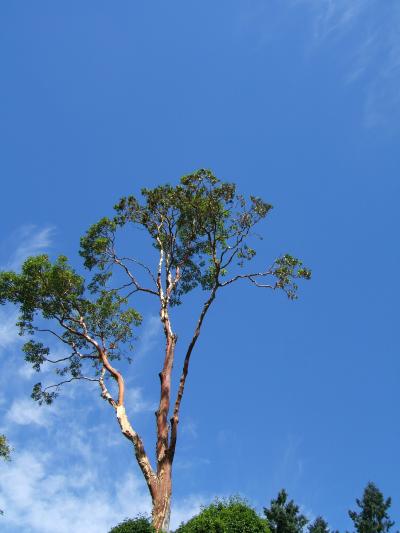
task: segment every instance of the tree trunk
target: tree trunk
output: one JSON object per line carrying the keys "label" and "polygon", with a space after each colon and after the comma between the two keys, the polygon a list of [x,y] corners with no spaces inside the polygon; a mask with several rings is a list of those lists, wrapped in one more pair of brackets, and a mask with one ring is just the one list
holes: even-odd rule
{"label": "tree trunk", "polygon": [[167,461],[160,471],[157,486],[154,496],[152,499],[152,524],[157,532],[168,533],[169,531],[171,507],[172,481],[172,465]]}

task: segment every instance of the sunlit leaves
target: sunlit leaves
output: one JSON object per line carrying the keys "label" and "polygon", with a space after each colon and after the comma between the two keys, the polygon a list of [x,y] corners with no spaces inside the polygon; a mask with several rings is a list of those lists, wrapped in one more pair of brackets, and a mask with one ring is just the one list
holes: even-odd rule
{"label": "sunlit leaves", "polygon": [[0,457],[1,459],[9,461],[11,458],[11,447],[9,444],[5,435],[0,434]]}
{"label": "sunlit leaves", "polygon": [[[50,358],[50,349],[42,343],[40,339],[30,339],[22,346],[26,361],[30,363],[35,371],[39,372],[46,361],[53,365],[57,375],[81,379],[83,363],[90,363],[90,367],[97,372],[96,363],[99,358],[98,348],[106,349],[110,359],[120,358],[126,348],[130,349],[131,343],[134,337],[133,330],[142,321],[139,313],[129,305],[127,300],[115,291],[101,290],[91,294],[85,289],[84,279],[71,268],[66,257],[61,256],[52,263],[46,254],[26,259],[22,267],[21,273],[0,273],[0,297],[19,305],[19,314],[18,325],[22,335],[38,336],[49,335],[56,341],[61,341],[64,351],[62,357]],[[32,397],[40,402],[50,403],[55,397],[55,393],[49,393],[37,384],[33,391]]]}
{"label": "sunlit leaves", "polygon": [[52,404],[56,397],[57,397],[58,393],[54,391],[50,392],[47,391],[42,388],[42,384],[40,382],[36,384],[35,384],[33,388],[31,396],[34,400],[38,402],[39,405],[42,405],[44,402],[47,406],[48,405]]}
{"label": "sunlit leaves", "polygon": [[33,369],[37,372],[41,371],[41,366],[45,361],[49,355],[50,349],[42,344],[43,343],[30,340],[23,345],[22,349],[25,354],[25,360],[32,364]]}
{"label": "sunlit leaves", "polygon": [[237,193],[235,184],[220,181],[210,170],[201,169],[196,172],[182,177],[179,184],[174,186],[168,184],[149,189],[142,189],[142,202],[133,196],[124,197],[115,205],[116,215],[113,220],[103,219],[91,227],[81,242],[81,253],[85,259],[85,263],[89,268],[98,267],[93,283],[98,289],[101,284],[106,285],[112,265],[116,258],[114,246],[116,230],[128,224],[133,224],[146,230],[153,242],[154,247],[164,252],[166,278],[179,272],[179,280],[173,286],[169,301],[171,305],[181,304],[182,296],[199,286],[205,290],[209,290],[218,285],[221,278],[225,278],[236,267],[241,268],[256,256],[256,251],[246,240],[257,236],[252,234],[252,228],[266,216],[273,206],[252,195],[248,201],[241,195]]}
{"label": "sunlit leaves", "polygon": [[288,254],[286,254],[276,260],[272,272],[276,279],[275,288],[282,289],[291,300],[297,298],[296,291],[297,293],[298,286],[295,280],[300,279],[304,279],[309,280],[311,277],[311,270],[303,266],[302,261]]}

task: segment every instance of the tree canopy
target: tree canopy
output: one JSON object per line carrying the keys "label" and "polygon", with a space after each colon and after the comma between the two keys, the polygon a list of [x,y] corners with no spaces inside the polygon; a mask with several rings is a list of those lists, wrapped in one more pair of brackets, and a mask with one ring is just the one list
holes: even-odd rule
{"label": "tree canopy", "polygon": [[273,499],[269,508],[264,508],[264,513],[266,517],[271,533],[302,533],[304,526],[308,523],[308,519],[300,512],[298,505],[295,504],[293,500],[288,501],[288,496],[286,491],[283,488],[278,494],[276,499]]}
{"label": "tree canopy", "polygon": [[385,499],[382,493],[374,483],[369,482],[364,490],[362,498],[356,500],[359,511],[349,511],[349,515],[353,522],[357,533],[386,533],[392,528],[395,522],[391,520],[388,511],[391,505],[391,497]]}

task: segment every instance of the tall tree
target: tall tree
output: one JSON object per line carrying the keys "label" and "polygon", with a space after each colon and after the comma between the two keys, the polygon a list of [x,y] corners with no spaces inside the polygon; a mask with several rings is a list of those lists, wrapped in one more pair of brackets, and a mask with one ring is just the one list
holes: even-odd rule
{"label": "tall tree", "polygon": [[387,532],[393,527],[394,523],[389,517],[388,510],[391,505],[391,499],[390,497],[385,500],[383,494],[374,483],[369,482],[364,490],[362,499],[355,499],[360,512],[349,510],[349,515],[353,522],[357,533],[383,533]]}
{"label": "tall tree", "polygon": [[[115,217],[102,219],[90,228],[82,239],[80,253],[84,260],[84,265],[91,273],[86,280],[72,269],[64,256],[52,263],[46,255],[30,258],[22,266],[21,273],[5,272],[0,275],[0,297],[18,304],[20,311],[19,325],[21,333],[33,336],[24,346],[25,358],[38,372],[45,361],[55,364],[56,372],[63,377],[57,384],[42,387],[41,382],[35,385],[32,395],[40,403],[53,401],[62,385],[76,380],[97,381],[102,395],[115,411],[122,433],[133,445],[137,461],[145,479],[153,502],[152,515],[153,525],[157,530],[168,531],[172,489],[172,467],[177,441],[180,410],[192,353],[200,334],[205,317],[219,292],[241,281],[269,290],[281,290],[291,299],[296,298],[297,279],[310,279],[311,273],[299,260],[287,254],[275,259],[268,268],[247,272],[242,268],[255,257],[256,251],[248,244],[254,228],[271,211],[271,206],[258,198],[251,196],[249,201],[237,193],[235,184],[220,182],[210,171],[201,170],[182,178],[177,186],[166,185],[142,190],[143,203],[132,196],[122,198],[115,208]],[[153,464],[145,450],[143,441],[130,422],[125,409],[125,384],[122,370],[115,369],[114,361],[130,355],[130,347],[135,327],[140,325],[141,317],[130,303],[139,293],[150,298],[158,308],[165,339],[165,347],[160,374],[160,398],[156,416],[156,456]],[[177,389],[173,395],[171,383],[177,337],[171,318],[171,308],[183,303],[185,295],[196,288],[202,289],[206,294],[189,342],[183,351],[182,369]],[[139,230],[148,237],[155,251],[154,264],[119,249],[120,231]],[[51,359],[49,347],[42,342],[46,333],[69,349],[69,355],[60,359]],[[113,378],[117,385],[117,394],[113,397],[107,385],[107,378]]]}
{"label": "tall tree", "polygon": [[278,494],[276,499],[271,500],[270,508],[264,508],[264,514],[266,517],[271,533],[302,533],[309,520],[302,514],[300,512],[299,506],[295,504],[293,500],[288,501],[288,496],[284,488]]}

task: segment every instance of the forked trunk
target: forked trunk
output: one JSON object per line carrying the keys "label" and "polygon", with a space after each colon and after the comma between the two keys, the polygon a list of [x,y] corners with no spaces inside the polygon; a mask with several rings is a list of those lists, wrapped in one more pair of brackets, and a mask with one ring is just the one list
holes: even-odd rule
{"label": "forked trunk", "polygon": [[152,524],[157,532],[168,533],[169,531],[171,507],[172,482],[171,471],[171,465],[167,464],[162,470],[157,484],[157,488],[152,499]]}

